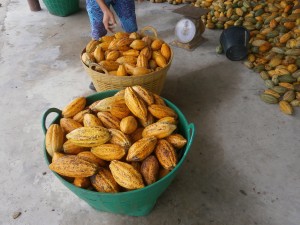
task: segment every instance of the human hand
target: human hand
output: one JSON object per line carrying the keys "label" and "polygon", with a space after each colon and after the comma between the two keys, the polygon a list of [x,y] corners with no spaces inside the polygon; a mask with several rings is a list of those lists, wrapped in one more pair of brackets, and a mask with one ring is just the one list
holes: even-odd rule
{"label": "human hand", "polygon": [[103,23],[105,27],[106,30],[111,32],[114,33],[114,29],[116,25],[117,24],[113,13],[109,10],[108,10],[104,12],[103,19]]}

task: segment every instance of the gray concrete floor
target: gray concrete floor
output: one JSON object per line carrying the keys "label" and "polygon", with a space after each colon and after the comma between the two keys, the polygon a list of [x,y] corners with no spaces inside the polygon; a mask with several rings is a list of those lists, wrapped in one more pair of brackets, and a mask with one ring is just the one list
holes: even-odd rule
{"label": "gray concrete floor", "polygon": [[[238,225],[260,224],[277,225],[300,225],[300,125],[299,108],[293,116],[286,116],[279,111],[278,106],[265,104],[259,98],[259,93],[264,87],[259,75],[249,70],[240,62],[228,61],[224,55],[216,55],[215,50],[221,31],[206,30],[204,34],[206,41],[194,51],[190,52],[177,48],[173,48],[175,55],[162,95],[176,104],[183,112],[189,121],[196,125],[197,133],[191,150],[176,179],[161,197],[150,215],[137,218],[96,211],[64,187],[47,167],[42,152],[44,137],[41,127],[41,115],[50,107],[61,108],[76,96],[88,96],[93,93],[88,87],[90,80],[80,63],[79,54],[89,40],[89,21],[82,1],[82,9],[79,13],[63,18],[50,15],[41,0],[42,12],[31,12],[26,1],[2,0],[0,10],[0,57],[1,73],[0,92],[1,100],[0,141],[1,145],[0,158],[1,184],[0,225],[15,224],[27,225],[35,224],[135,224]],[[170,12],[177,7],[167,4],[154,4],[146,1],[137,5],[138,24],[140,28],[150,24],[157,29],[160,37],[169,42],[174,39],[174,26],[181,16]],[[22,212],[18,218],[13,219],[14,212]]]}

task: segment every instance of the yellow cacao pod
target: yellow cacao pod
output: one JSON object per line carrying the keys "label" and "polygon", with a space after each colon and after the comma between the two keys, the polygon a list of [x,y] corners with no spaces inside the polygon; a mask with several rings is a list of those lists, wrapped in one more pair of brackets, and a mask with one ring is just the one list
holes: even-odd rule
{"label": "yellow cacao pod", "polygon": [[104,36],[100,38],[100,41],[103,42],[110,42],[114,40],[116,38],[113,36]]}
{"label": "yellow cacao pod", "polygon": [[157,64],[155,60],[151,59],[150,58],[148,65],[149,63],[149,68],[155,70],[157,68]]}
{"label": "yellow cacao pod", "polygon": [[128,116],[124,118],[123,118],[120,123],[120,130],[125,134],[130,134],[132,133],[137,129],[138,125],[137,121],[134,116]]}
{"label": "yellow cacao pod", "polygon": [[155,60],[158,66],[163,68],[164,67],[167,65],[167,62],[165,58],[161,55],[157,55],[155,58]]}
{"label": "yellow cacao pod", "polygon": [[105,41],[107,42],[103,42],[99,44],[99,47],[103,50],[101,51],[105,51],[104,52],[108,50],[110,45],[111,41]]}
{"label": "yellow cacao pod", "polygon": [[127,74],[127,72],[125,66],[122,64],[121,66],[120,64],[116,74],[118,76],[126,76]]}
{"label": "yellow cacao pod", "polygon": [[129,36],[129,34],[125,32],[116,32],[114,35],[115,38],[117,39],[128,38]]}
{"label": "yellow cacao pod", "polygon": [[68,134],[66,135],[67,139],[71,141],[73,144],[84,147],[92,147],[100,145],[105,143],[110,140],[111,136],[109,132],[106,128],[100,126],[98,127],[81,127],[74,130]]}
{"label": "yellow cacao pod", "polygon": [[110,50],[118,50],[118,48],[117,44],[119,40],[117,39],[113,39],[115,40],[112,40],[109,44],[107,49]]}
{"label": "yellow cacao pod", "polygon": [[136,86],[132,86],[132,89],[137,93],[139,97],[143,99],[148,105],[150,105],[154,104],[154,98],[152,93],[143,87],[139,85],[134,85]]}
{"label": "yellow cacao pod", "polygon": [[67,118],[75,116],[76,114],[84,109],[86,104],[86,98],[84,97],[79,97],[74,99],[69,103],[62,109],[62,113],[63,117]]}
{"label": "yellow cacao pod", "polygon": [[112,51],[108,52],[106,56],[106,60],[112,61],[116,61],[119,57],[120,54],[119,51],[113,50],[115,51]]}
{"label": "yellow cacao pod", "polygon": [[57,160],[57,159],[62,157],[66,155],[65,154],[58,152],[54,152],[53,155],[51,163],[52,162],[53,162]]}
{"label": "yellow cacao pod", "polygon": [[108,128],[119,129],[120,129],[119,124],[120,124],[120,120],[116,117],[114,116],[109,112],[98,112],[97,115],[98,117],[101,121],[104,127]]}
{"label": "yellow cacao pod", "polygon": [[113,104],[124,103],[125,103],[125,101],[124,96],[119,96],[115,95],[115,96],[108,97],[103,99],[99,101],[93,106],[92,110],[97,111],[110,111],[110,109]]}
{"label": "yellow cacao pod", "polygon": [[124,148],[126,151],[127,152],[131,145],[131,142],[129,137],[124,133],[120,130],[114,129],[109,129],[110,135],[111,133],[111,138],[109,142],[112,144],[115,144],[120,146]]}
{"label": "yellow cacao pod", "polygon": [[69,133],[74,130],[80,127],[82,127],[82,124],[70,118],[61,118],[60,121],[60,125],[62,129],[63,129],[66,134]]}
{"label": "yellow cacao pod", "polygon": [[150,36],[145,36],[141,39],[149,46],[151,46],[153,40],[152,39]]}
{"label": "yellow cacao pod", "polygon": [[157,138],[153,136],[149,137],[145,137],[139,140],[133,144],[132,145],[129,149],[128,152],[126,159],[128,161],[142,161],[152,153],[155,147],[157,142]]}
{"label": "yellow cacao pod", "polygon": [[121,54],[124,56],[131,56],[138,57],[140,53],[140,51],[134,49],[130,49],[130,50],[125,51]]}
{"label": "yellow cacao pod", "polygon": [[121,146],[116,144],[101,144],[103,145],[96,146],[91,148],[91,152],[96,156],[101,159],[107,161],[118,160],[122,158],[126,153],[125,149]]}
{"label": "yellow cacao pod", "polygon": [[162,46],[162,45],[164,42],[163,41],[159,39],[155,39],[151,44],[151,49],[155,51],[158,50],[160,50]]}
{"label": "yellow cacao pod", "polygon": [[292,84],[285,82],[280,82],[279,85],[280,86],[287,88],[289,90],[294,90],[294,88],[293,84]]}
{"label": "yellow cacao pod", "polygon": [[140,123],[143,127],[145,127],[149,126],[149,125],[154,123],[155,121],[155,119],[151,113],[148,113],[147,116],[146,120],[142,119],[138,119]]}
{"label": "yellow cacao pod", "polygon": [[160,119],[156,122],[167,123],[177,125],[178,121],[173,117],[165,117]]}
{"label": "yellow cacao pod", "polygon": [[147,44],[145,41],[141,40],[134,40],[130,45],[131,48],[137,50],[141,50],[148,45]]}
{"label": "yellow cacao pod", "polygon": [[60,125],[56,124],[51,124],[53,125],[50,125],[46,133],[45,140],[45,146],[48,153],[51,157],[53,156],[54,152],[61,152],[63,147],[64,138],[64,134],[63,130]]}
{"label": "yellow cacao pod", "polygon": [[96,48],[100,43],[98,40],[91,40],[91,42],[90,40],[86,46],[86,52],[89,53],[94,52],[94,51]]}
{"label": "yellow cacao pod", "polygon": [[280,98],[280,94],[279,94],[273,90],[272,89],[268,89],[263,92],[266,94],[268,94],[274,96],[276,98]]}
{"label": "yellow cacao pod", "polygon": [[123,66],[124,64],[127,73],[131,75],[132,75],[135,67],[135,65],[128,63],[124,63]]}
{"label": "yellow cacao pod", "polygon": [[96,60],[93,55],[93,54],[85,52],[84,52],[81,57],[82,61],[85,65],[89,66],[89,64],[95,62]]}
{"label": "yellow cacao pod", "polygon": [[76,155],[81,152],[86,151],[89,149],[84,147],[78,146],[74,144],[69,140],[65,141],[67,142],[64,142],[63,146],[63,150],[65,154],[69,154]]}
{"label": "yellow cacao pod", "polygon": [[87,107],[93,112],[96,112],[97,110],[95,108],[96,105],[101,101],[103,100],[98,100],[94,102]]}
{"label": "yellow cacao pod", "polygon": [[74,120],[82,124],[83,124],[83,118],[85,114],[91,113],[91,110],[88,108],[85,109],[79,112],[75,115],[73,116],[73,120]]}
{"label": "yellow cacao pod", "polygon": [[286,33],[280,37],[280,40],[279,38],[280,43],[286,43],[291,37],[291,33],[287,32],[289,33]]}
{"label": "yellow cacao pod", "polygon": [[177,164],[178,159],[177,158],[177,154],[173,146],[167,141],[163,139],[161,139],[160,141],[159,139],[155,150],[155,154],[159,162],[162,167],[168,170],[170,170],[174,169]]}
{"label": "yellow cacao pod", "polygon": [[279,107],[282,112],[288,115],[292,115],[293,113],[293,109],[291,105],[286,101],[283,100],[279,102]]}
{"label": "yellow cacao pod", "polygon": [[167,61],[169,61],[169,60],[171,56],[171,51],[169,46],[165,43],[163,44],[162,45],[161,50],[161,54],[164,56]]}
{"label": "yellow cacao pod", "polygon": [[181,134],[172,134],[165,138],[165,140],[166,140],[174,147],[177,149],[181,149],[182,148],[186,145],[187,141]]}
{"label": "yellow cacao pod", "polygon": [[154,59],[155,60],[157,56],[162,56],[163,57],[160,51],[152,51],[152,59]]}
{"label": "yellow cacao pod", "polygon": [[157,159],[154,155],[150,155],[142,162],[140,170],[142,175],[144,179],[146,184],[149,185],[157,181],[158,177],[159,167],[160,169],[159,163]]}
{"label": "yellow cacao pod", "polygon": [[97,172],[98,168],[98,165],[86,161],[81,159],[74,155],[67,155],[65,156],[60,158],[50,164],[49,167],[51,170],[63,176],[74,177],[89,177],[93,175]]}
{"label": "yellow cacao pod", "polygon": [[98,117],[93,114],[85,114],[83,120],[83,125],[86,127],[92,127],[103,126],[102,122],[101,121]]}
{"label": "yellow cacao pod", "polygon": [[134,39],[141,39],[141,35],[137,32],[132,32],[131,34],[130,32],[129,38]]}
{"label": "yellow cacao pod", "polygon": [[91,183],[89,178],[85,177],[75,177],[74,181],[73,182],[74,185],[80,188],[84,188],[85,189],[89,187]]}
{"label": "yellow cacao pod", "polygon": [[131,56],[121,56],[123,57],[119,57],[116,61],[117,62],[120,64],[128,63],[131,64],[136,64],[137,62],[137,57]]}
{"label": "yellow cacao pod", "polygon": [[159,119],[166,117],[172,117],[177,118],[177,115],[175,111],[169,107],[167,106],[153,104],[148,107],[149,112],[155,117]]}
{"label": "yellow cacao pod", "polygon": [[140,51],[140,55],[144,55],[145,56],[147,60],[151,59],[152,55],[152,51],[150,47],[147,46]]}
{"label": "yellow cacao pod", "polygon": [[93,54],[96,61],[96,62],[100,63],[99,62],[104,60],[105,59],[105,55],[104,52],[100,46],[101,45],[97,46],[94,52],[94,54]]}
{"label": "yellow cacao pod", "polygon": [[102,61],[98,64],[100,65],[109,72],[110,71],[116,71],[118,68],[119,67],[119,63],[115,61],[111,61],[106,60]]}
{"label": "yellow cacao pod", "polygon": [[173,133],[173,132],[177,127],[177,126],[173,124],[160,122],[156,122],[144,128],[142,135],[144,137],[149,137],[154,136],[159,139],[164,138],[168,136]]}
{"label": "yellow cacao pod", "polygon": [[122,48],[121,47],[130,45],[134,40],[135,39],[127,38],[121,38],[121,40],[120,38],[116,44],[118,49]]}
{"label": "yellow cacao pod", "polygon": [[295,26],[295,22],[288,21],[288,22],[283,23],[284,26],[289,29],[293,29]]}
{"label": "yellow cacao pod", "polygon": [[111,113],[111,115],[117,117],[119,119],[121,119],[129,115],[130,114],[130,110],[129,109],[125,103],[125,102],[124,98],[121,103],[121,101],[112,103],[113,104],[107,105],[101,104],[103,105],[102,107],[100,106],[101,102],[97,106],[97,110],[102,111],[106,111]]}
{"label": "yellow cacao pod", "polygon": [[274,57],[270,60],[269,65],[274,68],[275,67],[281,64],[282,60],[281,57]]}
{"label": "yellow cacao pod", "polygon": [[143,67],[148,68],[148,60],[145,55],[141,54],[140,54],[137,59],[137,61],[136,66],[139,67]]}
{"label": "yellow cacao pod", "polygon": [[131,165],[127,163],[115,160],[110,163],[109,167],[114,178],[119,185],[125,188],[130,189],[136,189],[143,188],[144,186],[142,175]]}
{"label": "yellow cacao pod", "polygon": [[160,105],[165,105],[166,106],[165,102],[164,102],[163,98],[158,95],[154,93],[153,92],[153,96],[154,98],[155,104]]}
{"label": "yellow cacao pod", "polygon": [[287,66],[287,70],[291,73],[293,73],[297,71],[298,67],[296,64],[290,64]]}
{"label": "yellow cacao pod", "polygon": [[135,76],[141,76],[152,72],[151,70],[144,67],[134,67],[132,71],[132,75]]}
{"label": "yellow cacao pod", "polygon": [[84,152],[80,152],[77,156],[79,158],[83,160],[87,161],[91,163],[93,163],[101,167],[106,167],[108,163],[108,162],[105,161],[97,157],[90,151],[82,151]]}
{"label": "yellow cacao pod", "polygon": [[100,168],[98,172],[90,178],[92,186],[99,192],[112,193],[116,193],[120,191],[120,187],[115,180],[112,175],[109,169],[104,168]]}
{"label": "yellow cacao pod", "polygon": [[130,111],[137,117],[141,119],[146,119],[147,117],[147,108],[145,103],[138,95],[134,90],[132,87],[127,87],[126,89],[125,87],[125,92],[124,99],[125,97],[125,102]]}

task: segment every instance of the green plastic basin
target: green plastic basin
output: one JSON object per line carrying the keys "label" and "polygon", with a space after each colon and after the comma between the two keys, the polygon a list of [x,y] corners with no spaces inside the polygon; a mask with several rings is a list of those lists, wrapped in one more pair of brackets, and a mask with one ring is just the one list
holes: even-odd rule
{"label": "green plastic basin", "polygon": [[[80,198],[88,203],[92,207],[97,210],[102,211],[133,216],[144,216],[150,213],[160,195],[167,189],[185,160],[192,144],[195,132],[194,124],[188,123],[185,117],[179,109],[172,103],[168,100],[164,99],[168,106],[175,110],[179,117],[178,132],[184,136],[187,140],[187,144],[181,151],[178,164],[170,173],[161,179],[154,183],[141,189],[125,192],[116,193],[112,194],[108,193],[102,193],[79,188],[65,180],[59,175],[57,173],[53,172],[58,179],[71,191]],[[61,117],[61,110],[54,108],[50,108],[43,114],[42,121],[42,128],[45,135],[47,130],[46,125],[46,120],[48,115],[53,112],[58,114],[58,115],[51,124],[55,123],[59,124],[59,120]],[[86,97],[88,105],[98,100],[114,95],[118,91],[112,90],[94,94]],[[45,160],[48,166],[51,162],[51,158],[47,152],[44,143],[43,151]]]}

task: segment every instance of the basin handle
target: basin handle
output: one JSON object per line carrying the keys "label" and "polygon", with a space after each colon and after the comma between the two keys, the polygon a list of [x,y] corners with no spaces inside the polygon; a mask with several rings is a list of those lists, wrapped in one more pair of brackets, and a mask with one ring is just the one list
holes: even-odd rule
{"label": "basin handle", "polygon": [[192,123],[191,122],[188,126],[188,142],[186,147],[186,151],[184,152],[184,156],[186,156],[190,149],[193,142],[193,141],[195,134],[195,125]]}
{"label": "basin handle", "polygon": [[61,118],[62,112],[62,111],[56,108],[50,108],[44,112],[42,119],[42,128],[45,135],[47,131],[46,124],[46,120],[48,115],[53,112],[57,113],[59,117],[60,116]]}

